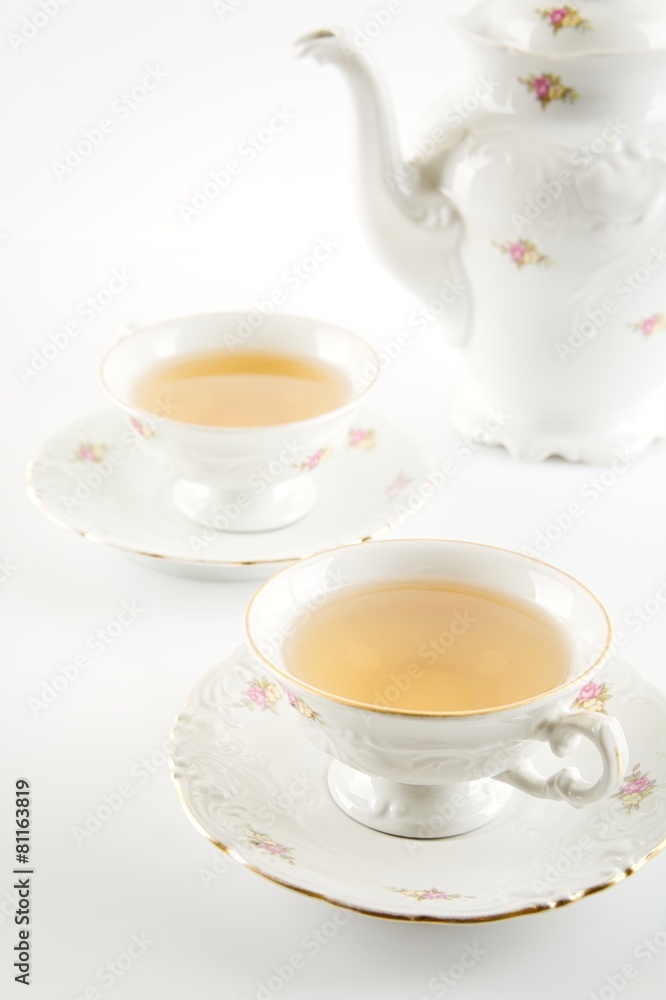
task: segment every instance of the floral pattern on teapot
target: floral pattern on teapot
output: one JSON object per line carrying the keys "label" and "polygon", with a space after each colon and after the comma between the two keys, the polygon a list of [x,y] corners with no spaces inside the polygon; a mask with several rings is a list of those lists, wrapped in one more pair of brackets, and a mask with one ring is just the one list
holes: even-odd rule
{"label": "floral pattern on teapot", "polygon": [[564,85],[560,76],[550,73],[541,73],[540,75],[532,74],[527,78],[520,77],[519,81],[527,87],[528,91],[534,94],[544,110],[552,103],[558,101],[573,103],[579,99],[580,95],[574,88]]}
{"label": "floral pattern on teapot", "polygon": [[[374,65],[353,43],[353,29],[327,29],[301,37],[296,52],[336,66],[346,77],[356,104],[359,170],[365,222],[387,268],[426,305],[438,299],[444,286],[461,289],[437,318],[449,344],[464,351],[466,373],[451,408],[454,426],[464,436],[471,435],[494,406],[511,410],[511,420],[489,435],[488,443],[505,445],[513,456],[537,462],[555,454],[570,460],[612,465],[617,449],[640,452],[664,433],[660,399],[666,384],[666,341],[654,316],[662,303],[648,299],[628,314],[613,305],[604,334],[564,372],[558,352],[563,331],[575,329],[622,285],[618,280],[625,271],[630,277],[648,253],[650,272],[666,238],[665,182],[666,102],[663,62],[666,51],[666,4],[661,0],[575,0],[543,4],[545,0],[470,0],[470,11],[452,21],[465,43],[469,58],[468,74],[456,83],[455,97],[469,100],[470,113],[454,132],[455,107],[446,96],[433,106],[426,119],[428,128],[413,145],[419,156],[405,156],[395,118]],[[528,271],[519,296],[504,266]],[[507,260],[486,251],[495,242]],[[547,281],[535,280],[537,270],[549,271]],[[626,324],[649,320],[634,333]],[[650,339],[650,350],[641,350],[643,338]]]}
{"label": "floral pattern on teapot", "polygon": [[532,241],[523,239],[494,244],[515,263],[519,270],[526,266],[536,264],[545,264],[550,265],[554,263],[548,256],[541,253]]}
{"label": "floral pattern on teapot", "polygon": [[542,19],[547,20],[552,27],[555,34],[566,28],[573,28],[580,29],[584,31],[591,30],[591,25],[589,21],[581,15],[577,8],[567,4],[563,5],[544,9],[537,8],[537,13],[541,15]]}

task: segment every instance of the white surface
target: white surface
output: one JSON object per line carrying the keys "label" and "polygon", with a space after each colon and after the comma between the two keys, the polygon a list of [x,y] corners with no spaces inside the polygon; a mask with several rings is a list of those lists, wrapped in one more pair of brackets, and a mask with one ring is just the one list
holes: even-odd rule
{"label": "white surface", "polygon": [[[319,0],[244,0],[221,20],[211,2],[72,0],[16,54],[6,38],[39,3],[13,0],[3,6],[3,139],[3,346],[4,478],[0,554],[14,567],[0,589],[5,635],[0,706],[0,901],[11,886],[14,780],[27,775],[34,786],[33,1000],[79,997],[91,986],[116,1000],[256,997],[261,984],[298,951],[305,964],[276,994],[282,997],[406,1000],[443,996],[443,974],[474,944],[485,952],[454,988],[458,1000],[503,996],[526,1000],[596,995],[629,963],[638,971],[622,995],[654,1000],[663,984],[666,952],[646,963],[643,944],[665,930],[666,856],[612,890],[550,914],[478,927],[402,926],[368,918],[345,924],[321,947],[313,937],[336,913],[325,904],[288,893],[223,860],[192,828],[183,814],[159,752],[193,681],[242,640],[242,611],[255,586],[214,584],[160,576],[109,551],[78,541],[42,519],[23,495],[23,467],[50,431],[103,404],[94,369],[121,324],[211,309],[241,308],[279,287],[286,292],[283,307],[350,325],[378,344],[395,338],[419,305],[382,272],[362,238],[352,202],[349,102],[335,73],[290,57],[291,38],[327,22],[362,23],[383,4]],[[521,548],[576,502],[578,517],[544,555],[597,590],[627,640],[621,650],[652,682],[666,686],[663,610],[638,629],[634,609],[655,598],[666,572],[663,520],[666,446],[656,445],[602,494],[593,482],[602,470],[553,462],[536,468],[511,461],[503,452],[465,451],[444,418],[461,364],[434,327],[420,337],[387,372],[376,405],[401,416],[457,473],[401,530],[401,534],[464,537]],[[458,76],[459,45],[446,34],[445,13],[464,9],[466,2],[403,1],[404,9],[372,44],[395,93],[403,135],[410,135],[423,108]],[[295,119],[195,221],[183,224],[178,209],[212,171],[238,155],[239,144],[270,121],[273,107],[286,107]],[[69,176],[58,182],[50,165],[154,65],[170,76]],[[83,650],[91,663],[49,708],[34,716],[27,701]],[[18,371],[57,329],[76,320],[79,335],[26,385]],[[143,612],[103,654],[88,647],[88,637],[115,618],[123,601],[137,601]],[[80,846],[72,830],[124,783],[132,792],[115,815]],[[114,268],[127,268],[133,279],[93,321],[76,313],[80,302],[106,285]],[[330,234],[341,246],[297,291],[286,271]],[[97,971],[127,949],[132,934],[144,933],[155,943],[116,981],[96,979]],[[27,995],[12,979],[14,928],[5,917],[0,926],[0,980],[3,998]],[[220,875],[205,886],[201,873],[217,864]]]}

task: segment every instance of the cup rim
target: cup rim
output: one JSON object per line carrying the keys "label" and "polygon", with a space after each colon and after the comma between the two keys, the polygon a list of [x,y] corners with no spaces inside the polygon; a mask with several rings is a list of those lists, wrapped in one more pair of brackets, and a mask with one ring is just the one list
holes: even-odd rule
{"label": "cup rim", "polygon": [[[314,324],[319,323],[359,343],[370,352],[374,366],[373,376],[356,396],[343,405],[314,416],[296,421],[255,426],[220,426],[182,421],[168,417],[162,418],[170,425],[194,431],[221,434],[235,434],[280,431],[300,428],[332,415],[342,414],[357,407],[377,382],[380,371],[379,356],[374,346],[359,334],[341,325],[306,315],[276,311],[265,318],[279,317],[288,320],[304,321]],[[146,420],[155,420],[154,413],[123,398],[111,390],[104,376],[104,368],[111,355],[119,346],[151,329],[168,324],[201,319],[236,316],[248,316],[250,309],[242,309],[188,314],[164,319],[149,323],[118,337],[106,351],[99,362],[97,372],[99,381],[104,391],[112,401],[123,409],[137,414]]]}
{"label": "cup rim", "polygon": [[[370,712],[418,718],[468,718],[495,714],[546,701],[552,697],[582,684],[600,668],[609,656],[614,638],[613,625],[606,607],[592,590],[571,574],[545,561],[505,547],[461,539],[431,537],[409,537],[364,541],[322,550],[275,573],[256,590],[248,603],[244,617],[245,638],[252,653],[275,673],[289,683],[329,701]],[[602,613],[607,627],[607,637],[603,649],[592,664],[583,672],[555,687],[526,699],[508,704],[481,709],[452,712],[402,709],[391,706],[372,705],[327,692],[295,677],[278,666],[258,648],[253,639],[250,627],[250,614],[257,598],[278,577],[301,568],[306,563],[324,556],[344,551],[355,547],[394,544],[404,542],[419,542],[444,543],[480,548],[505,553],[544,567],[571,581],[590,596]]]}

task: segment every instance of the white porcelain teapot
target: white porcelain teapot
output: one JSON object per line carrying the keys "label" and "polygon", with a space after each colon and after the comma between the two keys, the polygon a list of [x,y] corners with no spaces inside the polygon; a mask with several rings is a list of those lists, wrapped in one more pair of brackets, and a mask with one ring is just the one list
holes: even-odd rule
{"label": "white porcelain teapot", "polygon": [[296,52],[334,63],[348,76],[358,110],[362,203],[374,245],[387,266],[440,317],[450,342],[466,350],[470,378],[453,406],[454,424],[465,434],[484,426],[485,415],[499,407],[505,417],[488,436],[518,457],[539,460],[554,454],[568,459],[604,463],[640,451],[666,431],[666,4],[663,0],[589,0],[551,6],[540,0],[484,0],[452,24],[464,35],[471,58],[471,74],[454,99],[440,102],[413,158],[403,158],[382,84],[367,55],[353,43],[353,33],[325,29],[299,39]]}

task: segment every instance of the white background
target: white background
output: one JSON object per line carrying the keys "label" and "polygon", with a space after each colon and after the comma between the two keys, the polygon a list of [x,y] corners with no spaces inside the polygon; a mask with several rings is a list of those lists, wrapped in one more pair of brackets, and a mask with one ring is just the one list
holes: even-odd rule
{"label": "white background", "polygon": [[[334,22],[361,26],[383,4],[344,0],[244,0],[222,17],[208,0],[73,0],[16,52],[7,37],[39,9],[37,0],[5,0],[1,14],[2,84],[2,337],[3,479],[0,554],[12,566],[0,588],[4,633],[0,710],[0,990],[3,996],[64,1000],[94,985],[111,998],[256,997],[259,983],[302,947],[303,936],[331,918],[329,905],[288,892],[233,865],[206,889],[200,875],[218,856],[184,817],[159,749],[194,680],[241,642],[243,610],[255,584],[213,584],[162,576],[55,528],[25,499],[24,466],[50,433],[105,403],[96,379],[97,363],[123,323],[246,305],[278,286],[284,270],[307,254],[320,236],[333,236],[341,247],[299,291],[289,294],[285,308],[345,323],[379,344],[398,334],[417,304],[375,263],[358,225],[353,197],[351,106],[336,71],[291,58],[291,42],[299,33]],[[599,992],[642,942],[665,930],[666,857],[661,856],[628,882],[569,907],[536,917],[468,927],[405,925],[358,916],[280,990],[284,998],[433,999],[427,983],[476,943],[486,954],[455,988],[456,1000],[502,996],[525,1000],[588,996]],[[624,652],[652,682],[666,686],[664,613],[636,632],[626,627],[627,614],[654,595],[666,573],[664,529],[666,446],[656,444],[549,549],[545,557],[589,583],[630,638]],[[528,546],[600,470],[553,461],[534,468],[513,461],[504,452],[482,450],[400,532],[466,538],[514,547]],[[410,137],[425,106],[460,77],[462,54],[444,15],[466,8],[467,0],[403,0],[403,9],[371,46],[388,77],[402,133]],[[387,373],[374,405],[400,417],[440,460],[450,455],[457,439],[445,416],[462,361],[433,326]],[[6,915],[13,863],[11,810],[14,780],[29,776],[34,796],[34,983],[29,993],[12,982],[13,925]],[[275,107],[286,108],[294,120],[198,218],[186,225],[179,210],[212,170],[221,168],[249,135],[268,124]],[[136,622],[49,707],[35,715],[27,702],[131,599],[143,609]],[[58,180],[52,166],[152,65],[169,75],[72,173]],[[79,846],[71,830],[124,782],[133,794],[103,828]],[[110,989],[96,981],[96,971],[125,950],[135,932],[155,942]],[[90,323],[76,314],[80,301],[104,288],[116,267],[133,275],[128,287]],[[75,319],[80,332],[43,371],[26,380],[20,372],[53,333]],[[664,980],[664,954],[624,990],[625,997],[655,999]],[[159,765],[146,781],[141,761],[152,754]]]}

